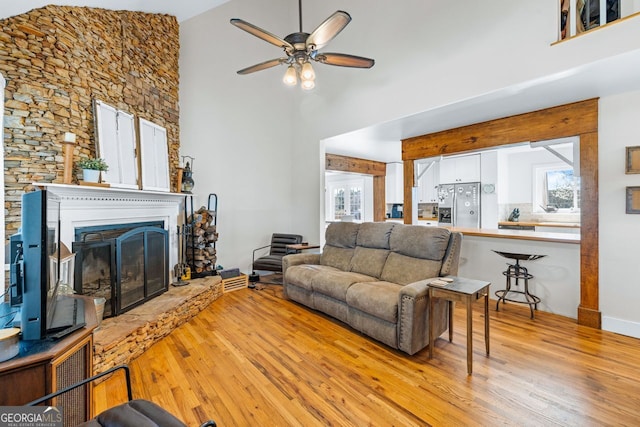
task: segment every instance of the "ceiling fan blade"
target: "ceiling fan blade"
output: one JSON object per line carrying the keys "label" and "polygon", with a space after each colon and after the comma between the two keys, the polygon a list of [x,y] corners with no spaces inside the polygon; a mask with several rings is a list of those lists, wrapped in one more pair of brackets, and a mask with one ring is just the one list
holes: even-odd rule
{"label": "ceiling fan blade", "polygon": [[231,24],[251,34],[276,46],[286,49],[293,50],[294,48],[290,43],[284,40],[279,37],[268,32],[260,28],[241,19],[234,18],[230,20]]}
{"label": "ceiling fan blade", "polygon": [[319,62],[330,65],[360,68],[370,68],[376,63],[373,59],[352,55],[337,53],[318,53],[314,59]]}
{"label": "ceiling fan blade", "polygon": [[279,59],[274,59],[263,62],[237,71],[237,75],[238,74],[244,75],[270,68],[281,64],[287,62],[287,58],[277,58]]}
{"label": "ceiling fan blade", "polygon": [[341,32],[352,19],[348,13],[343,11],[337,11],[333,14],[317,27],[308,37],[306,41],[306,46],[308,47],[313,46],[313,50],[317,50],[320,49],[330,42],[335,36]]}

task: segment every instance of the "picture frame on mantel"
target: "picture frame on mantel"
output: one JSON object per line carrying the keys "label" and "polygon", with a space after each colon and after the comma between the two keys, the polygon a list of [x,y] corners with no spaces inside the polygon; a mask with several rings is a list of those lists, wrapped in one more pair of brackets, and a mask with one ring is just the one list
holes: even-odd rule
{"label": "picture frame on mantel", "polygon": [[626,214],[640,214],[640,186],[627,186],[626,189]]}
{"label": "picture frame on mantel", "polygon": [[640,146],[626,146],[625,169],[625,174],[640,174]]}

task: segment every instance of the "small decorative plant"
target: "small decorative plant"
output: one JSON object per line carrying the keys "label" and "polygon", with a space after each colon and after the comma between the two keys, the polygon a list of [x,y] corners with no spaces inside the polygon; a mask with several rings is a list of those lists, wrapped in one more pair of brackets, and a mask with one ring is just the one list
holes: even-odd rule
{"label": "small decorative plant", "polygon": [[102,158],[98,158],[88,157],[89,158],[84,158],[77,162],[77,166],[81,169],[85,169],[103,171],[108,171],[108,166]]}

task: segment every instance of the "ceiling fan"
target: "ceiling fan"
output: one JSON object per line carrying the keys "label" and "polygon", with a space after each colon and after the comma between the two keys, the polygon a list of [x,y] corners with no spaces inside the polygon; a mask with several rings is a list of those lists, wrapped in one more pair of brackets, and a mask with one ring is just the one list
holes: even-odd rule
{"label": "ceiling fan", "polygon": [[346,67],[361,68],[371,68],[376,62],[372,59],[353,55],[338,53],[322,53],[318,51],[326,46],[330,41],[342,31],[351,20],[351,16],[347,12],[337,11],[324,21],[310,34],[302,31],[302,0],[299,0],[299,31],[289,34],[283,39],[241,19],[234,18],[230,20],[231,24],[259,38],[283,49],[287,57],[272,59],[240,70],[236,73],[243,75],[270,68],[282,64],[288,65],[283,81],[287,84],[293,86],[297,84],[298,75],[300,76],[302,89],[312,89],[315,85],[315,73],[311,65],[312,60],[323,64]]}

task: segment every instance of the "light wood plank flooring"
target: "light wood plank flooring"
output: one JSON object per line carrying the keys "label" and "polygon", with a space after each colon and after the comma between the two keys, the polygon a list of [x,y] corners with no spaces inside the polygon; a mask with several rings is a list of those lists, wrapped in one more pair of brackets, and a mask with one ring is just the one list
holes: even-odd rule
{"label": "light wood plank flooring", "polygon": [[[446,332],[436,341],[434,358],[429,361],[427,348],[413,356],[388,348],[325,316],[283,299],[280,286],[270,285],[261,290],[245,289],[226,294],[199,315],[153,346],[131,364],[134,396],[155,401],[191,426],[212,418],[221,426],[426,426],[508,425],[521,426],[573,426],[640,425],[640,340],[576,325],[574,320],[541,312],[531,321],[527,307],[511,304],[497,313],[493,302],[491,309],[491,356],[484,355],[482,304],[476,304],[474,315],[474,360],[472,377],[466,374],[465,310],[461,307],[455,309],[454,342],[449,344]],[[98,411],[126,400],[123,378],[115,376],[95,387],[94,397]]]}

